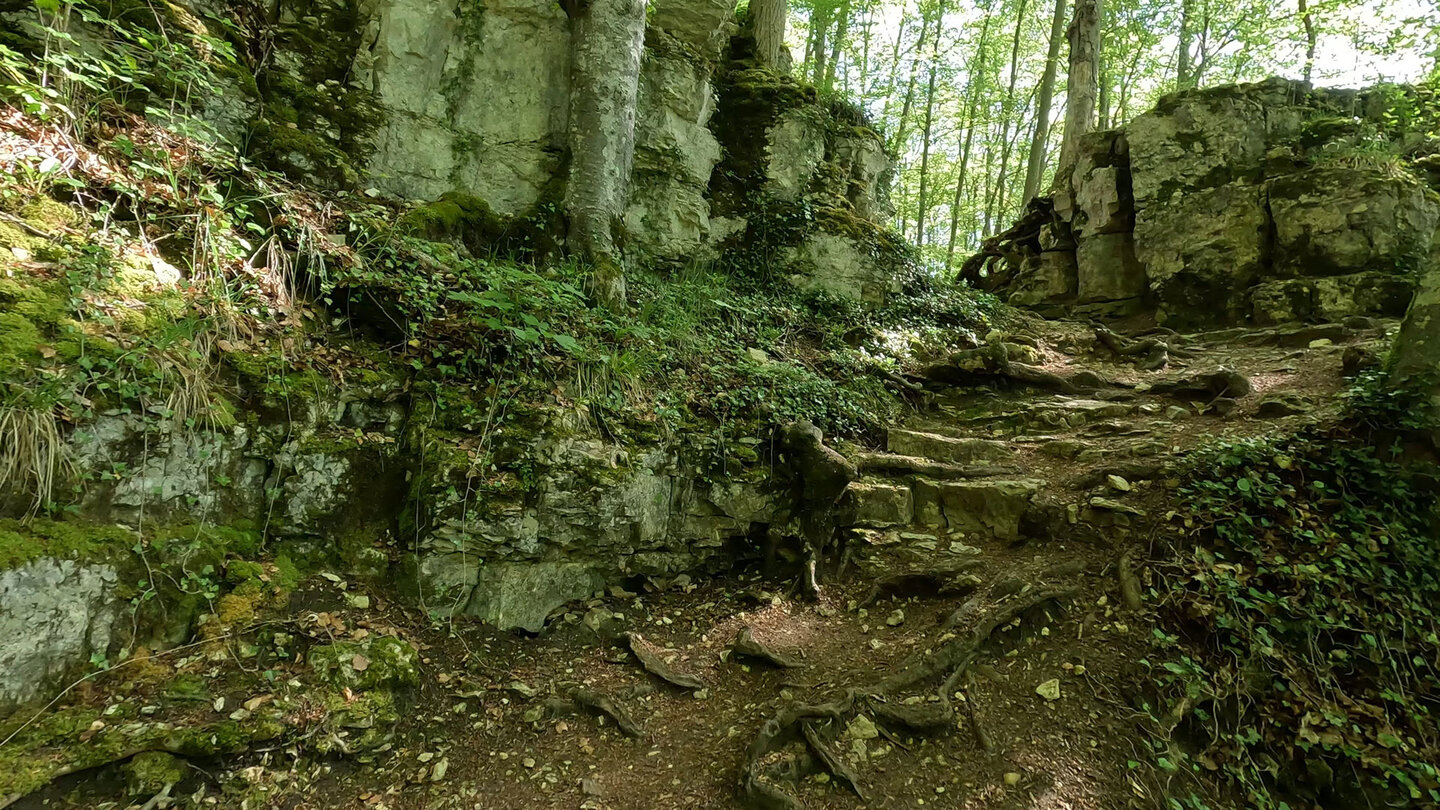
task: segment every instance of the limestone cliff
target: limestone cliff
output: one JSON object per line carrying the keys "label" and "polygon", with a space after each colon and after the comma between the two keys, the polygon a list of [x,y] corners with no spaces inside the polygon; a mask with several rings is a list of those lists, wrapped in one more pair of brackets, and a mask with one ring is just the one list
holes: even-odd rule
{"label": "limestone cliff", "polygon": [[1050,312],[1111,315],[1152,311],[1171,326],[1337,320],[1352,315],[1403,315],[1440,221],[1440,200],[1417,162],[1434,149],[1422,140],[1386,127],[1397,108],[1411,107],[1415,90],[1385,87],[1367,91],[1314,90],[1300,83],[1274,80],[1259,84],[1190,91],[1165,98],[1157,108],[1118,129],[1086,136],[1077,165],[1013,230],[992,240],[965,266],[964,275],[983,289],[1006,290],[1012,303]]}

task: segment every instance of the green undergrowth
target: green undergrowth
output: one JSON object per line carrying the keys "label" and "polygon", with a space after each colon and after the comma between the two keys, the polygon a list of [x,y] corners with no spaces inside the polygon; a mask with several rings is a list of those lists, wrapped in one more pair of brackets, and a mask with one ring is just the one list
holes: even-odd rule
{"label": "green undergrowth", "polygon": [[[1440,553],[1435,492],[1440,469],[1428,455],[1414,452],[1402,437],[1433,428],[1427,409],[1409,407],[1421,400],[1386,391],[1379,377],[1361,381],[1351,393],[1347,420],[1287,437],[1219,444],[1193,457],[1178,496],[1184,529],[1174,550],[1152,662],[1163,701],[1151,711],[1163,733],[1156,745],[1157,761],[1171,807],[1434,806],[1440,803]],[[1199,798],[1215,775],[1222,776],[1235,801]]]}

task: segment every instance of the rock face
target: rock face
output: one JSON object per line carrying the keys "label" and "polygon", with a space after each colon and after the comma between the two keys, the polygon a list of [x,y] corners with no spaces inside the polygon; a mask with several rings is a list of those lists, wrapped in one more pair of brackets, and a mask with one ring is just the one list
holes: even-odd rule
{"label": "rock face", "polygon": [[111,631],[120,605],[115,592],[118,578],[115,568],[102,564],[84,564],[66,559],[40,559],[7,571],[0,571],[0,711],[38,697],[42,691],[58,685],[54,682],[94,654],[105,655],[111,640]]}
{"label": "rock face", "polygon": [[[278,14],[283,36],[261,95],[271,88],[279,100],[261,103],[255,148],[269,163],[312,182],[361,186],[403,199],[430,200],[455,192],[480,200],[500,218],[545,221],[564,196],[572,83],[573,22],[555,0],[326,0],[320,3],[279,0]],[[883,300],[903,262],[888,254],[900,246],[879,223],[889,214],[885,196],[890,164],[880,137],[860,121],[837,115],[813,90],[773,74],[749,69],[746,40],[733,42],[736,0],[654,0],[650,4],[638,98],[630,203],[623,217],[627,253],[646,262],[676,264],[713,258],[755,237],[751,202],[712,193],[712,181],[723,158],[722,137],[759,145],[721,173],[759,173],[770,196],[787,206],[824,207],[830,220],[773,246],[772,255],[784,254],[787,275],[799,284],[870,302]],[[285,100],[299,93],[308,99],[296,107]],[[716,113],[742,113],[720,122]]]}
{"label": "rock face", "polygon": [[1393,90],[1327,91],[1273,79],[1260,84],[1212,88],[1175,94],[1121,129],[1087,135],[1074,171],[1049,199],[1041,199],[1014,229],[990,241],[963,273],[980,286],[1007,293],[1012,303],[1054,313],[1118,316],[1153,310],[1165,324],[1181,327],[1298,321],[1336,321],[1350,315],[1401,316],[1412,296],[1417,273],[1426,267],[1440,214],[1440,203],[1421,172],[1408,170],[1404,162],[1349,156],[1385,137],[1396,138],[1394,154],[1413,148],[1399,132],[1388,132],[1384,113]]}

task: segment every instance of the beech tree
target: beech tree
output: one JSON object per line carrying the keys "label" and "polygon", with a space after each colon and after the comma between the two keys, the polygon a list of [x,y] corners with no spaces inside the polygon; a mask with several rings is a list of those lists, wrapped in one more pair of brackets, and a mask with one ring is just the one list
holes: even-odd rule
{"label": "beech tree", "polygon": [[634,155],[637,95],[646,24],[646,0],[593,0],[587,4],[569,3],[566,11],[571,14],[574,41],[569,130],[570,173],[563,206],[569,221],[568,245],[571,252],[594,265],[593,294],[598,303],[614,311],[626,307],[626,288],[623,261],[617,247],[617,232],[627,204]]}

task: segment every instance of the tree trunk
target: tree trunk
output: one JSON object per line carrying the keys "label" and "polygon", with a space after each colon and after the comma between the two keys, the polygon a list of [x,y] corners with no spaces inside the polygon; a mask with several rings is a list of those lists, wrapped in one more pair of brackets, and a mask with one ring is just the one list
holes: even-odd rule
{"label": "tree trunk", "polygon": [[1193,24],[1192,17],[1194,0],[1183,0],[1182,4],[1177,61],[1177,89],[1185,89],[1194,86],[1193,68],[1191,58],[1191,51],[1193,44]]}
{"label": "tree trunk", "polygon": [[937,11],[937,27],[933,42],[929,71],[918,197],[917,204],[916,245],[924,247],[924,230],[927,213],[929,178],[929,168],[934,122],[934,109],[938,69],[940,58],[940,42],[946,3],[941,2]]}
{"label": "tree trunk", "polygon": [[810,63],[810,82],[819,87],[822,83],[827,69],[828,45],[828,35],[833,17],[833,10],[829,4],[834,0],[817,0],[810,22],[812,29],[811,45],[813,50],[811,55],[807,55],[807,59]]}
{"label": "tree trunk", "polygon": [[1098,126],[1100,130],[1110,129],[1110,110],[1111,96],[1110,79],[1105,63],[1102,59],[1098,65],[1097,83],[1098,87],[1098,108],[1097,112]]}
{"label": "tree trunk", "polygon": [[1037,122],[1028,159],[1022,205],[1027,205],[1038,193],[1043,174],[1050,131],[1050,117],[1059,60],[1060,43],[1064,34],[1068,3],[1064,0],[1056,0],[1048,48],[1046,65],[1042,77],[1037,104]]}
{"label": "tree trunk", "polygon": [[788,12],[787,0],[752,0],[750,4],[750,22],[755,40],[756,56],[762,64],[782,73],[788,73],[791,68],[791,58],[785,42]]}
{"label": "tree trunk", "polygon": [[834,89],[834,79],[837,72],[839,63],[848,34],[849,20],[851,12],[851,0],[844,0],[841,5],[835,23],[835,29],[832,38],[830,54],[823,82],[820,86],[828,92]]}
{"label": "tree trunk", "polygon": [[595,265],[594,296],[598,303],[613,311],[626,307],[625,277],[615,237],[627,205],[634,153],[637,94],[646,25],[645,0],[596,0],[573,19],[573,56],[569,135],[570,171],[564,203],[569,222],[569,251]]}
{"label": "tree trunk", "polygon": [[994,208],[998,216],[1003,217],[1003,210],[1006,202],[1010,155],[1011,133],[1011,120],[1014,116],[1015,104],[1015,95],[1018,78],[1018,55],[1027,5],[1027,0],[1020,0],[1017,9],[1017,15],[1012,44],[1009,79],[1007,93],[1003,102],[1001,119],[1002,127],[1000,134],[1002,154],[1000,166],[1000,174],[997,181],[997,196]]}
{"label": "tree trunk", "polygon": [[1305,32],[1307,47],[1305,59],[1303,80],[1308,84],[1312,81],[1313,71],[1318,45],[1318,31],[1310,8],[1307,0],[1298,0],[1298,6]]}
{"label": "tree trunk", "polygon": [[992,15],[987,11],[983,20],[981,33],[970,69],[964,143],[961,149],[961,160],[952,203],[949,240],[946,263],[947,270],[953,267],[958,239],[958,225],[977,123],[979,98],[986,82],[985,61]]}
{"label": "tree trunk", "polygon": [[1065,176],[1074,166],[1077,158],[1080,138],[1093,129],[1098,91],[1098,72],[1101,0],[1076,0],[1075,11],[1068,32],[1070,47],[1070,66],[1067,84],[1067,110],[1060,154],[1059,170],[1056,175],[1057,184],[1066,180]]}
{"label": "tree trunk", "polygon": [[902,0],[900,25],[897,30],[895,44],[890,59],[890,69],[889,76],[886,86],[885,99],[880,119],[881,122],[888,125],[890,119],[892,107],[899,70],[899,61],[905,30],[907,26],[908,0]]}
{"label": "tree trunk", "polygon": [[908,136],[908,124],[913,104],[918,65],[918,54],[922,51],[929,32],[930,16],[922,14],[922,27],[915,51],[916,58],[912,60],[908,83],[900,117],[893,141],[889,146],[890,152],[899,154]]}

